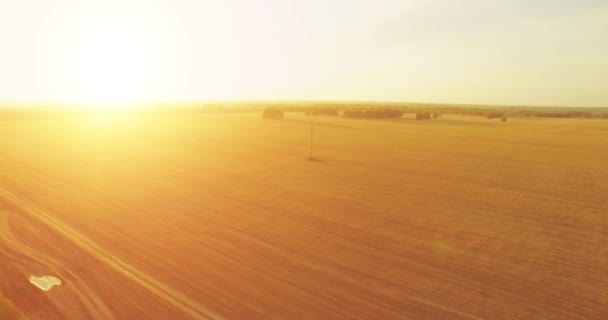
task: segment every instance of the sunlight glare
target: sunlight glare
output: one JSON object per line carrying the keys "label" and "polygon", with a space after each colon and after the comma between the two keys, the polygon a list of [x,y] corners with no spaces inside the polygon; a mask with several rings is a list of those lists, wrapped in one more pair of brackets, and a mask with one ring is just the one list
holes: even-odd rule
{"label": "sunlight glare", "polygon": [[119,107],[123,103],[129,103],[151,99],[150,91],[153,86],[155,62],[155,47],[149,36],[135,22],[124,19],[115,19],[111,24],[103,21],[94,22],[81,30],[72,56],[74,60],[72,73],[78,81],[77,86],[78,90],[76,94],[79,100],[85,102],[94,109]]}

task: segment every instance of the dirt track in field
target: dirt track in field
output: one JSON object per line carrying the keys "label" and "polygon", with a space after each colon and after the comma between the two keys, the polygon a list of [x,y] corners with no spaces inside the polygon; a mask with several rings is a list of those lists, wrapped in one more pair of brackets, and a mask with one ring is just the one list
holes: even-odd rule
{"label": "dirt track in field", "polygon": [[[24,281],[29,277],[26,270],[34,268],[48,272],[64,280],[70,280],[65,284],[72,295],[71,300],[80,302],[83,306],[82,311],[78,316],[82,318],[93,319],[113,319],[115,318],[101,299],[97,296],[95,292],[88,287],[87,282],[73,273],[58,261],[24,244],[14,237],[10,229],[8,222],[8,218],[9,212],[0,212],[0,240],[2,244],[0,250],[5,258],[10,260],[10,263],[17,268],[24,271],[19,280]],[[54,308],[60,308],[61,301],[53,300],[53,302],[58,304]],[[0,190],[3,197],[7,194],[3,190]],[[75,316],[74,313],[68,313],[67,316]]]}
{"label": "dirt track in field", "polygon": [[[564,119],[511,119],[506,123],[471,117],[448,116],[431,122],[346,120],[327,117],[316,118],[314,161],[307,161],[310,118],[288,114],[286,121],[264,121],[254,114],[227,115],[170,115],[133,118],[3,121],[0,132],[5,139],[0,144],[0,258],[11,262],[0,267],[0,290],[34,319],[254,319],[603,319],[608,312],[608,158],[608,129],[605,121]],[[58,275],[66,283],[43,294],[25,281],[31,272]]]}
{"label": "dirt track in field", "polygon": [[[15,193],[4,189],[0,189],[0,198],[11,207],[17,209],[18,214],[26,214],[44,224],[67,240],[94,257],[117,273],[134,282],[163,301],[171,305],[193,319],[220,319],[199,303],[166,286],[120,259],[105,251],[85,236],[54,218],[44,211],[30,204]],[[8,221],[9,212],[0,213],[0,239],[2,244],[1,248],[13,265],[24,271],[32,268],[32,263],[38,269],[68,281],[64,285],[73,297],[70,302],[79,301],[82,306],[80,314],[76,314],[71,310],[61,306],[62,300],[51,300],[58,304],[57,309],[64,310],[62,316],[66,318],[93,319],[116,319],[114,315],[98,294],[87,285],[87,279],[77,275],[70,271],[70,266],[66,266],[56,260],[17,240],[12,233]],[[24,273],[24,278],[28,278]]]}

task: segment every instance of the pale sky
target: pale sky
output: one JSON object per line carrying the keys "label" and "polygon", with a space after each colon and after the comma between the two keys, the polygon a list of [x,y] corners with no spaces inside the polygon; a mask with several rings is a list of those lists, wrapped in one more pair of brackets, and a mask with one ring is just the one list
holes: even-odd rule
{"label": "pale sky", "polygon": [[480,0],[208,0],[0,0],[0,100],[78,101],[201,100],[247,99],[368,100],[496,104],[608,106],[608,0],[522,0],[502,1]]}

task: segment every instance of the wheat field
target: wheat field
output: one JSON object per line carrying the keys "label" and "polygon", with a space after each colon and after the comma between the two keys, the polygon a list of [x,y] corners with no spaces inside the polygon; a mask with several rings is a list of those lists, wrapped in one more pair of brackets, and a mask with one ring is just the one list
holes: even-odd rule
{"label": "wheat field", "polygon": [[[287,113],[284,120],[265,120],[258,114],[153,114],[115,114],[45,119],[0,119],[0,291],[31,319],[604,319],[608,318],[608,122],[602,120],[509,118],[508,122],[450,114],[433,121],[415,121],[411,114],[397,120],[357,120]],[[26,282],[31,275],[53,274],[64,280],[62,285],[44,293]],[[314,123],[313,159],[309,159],[310,123]]]}

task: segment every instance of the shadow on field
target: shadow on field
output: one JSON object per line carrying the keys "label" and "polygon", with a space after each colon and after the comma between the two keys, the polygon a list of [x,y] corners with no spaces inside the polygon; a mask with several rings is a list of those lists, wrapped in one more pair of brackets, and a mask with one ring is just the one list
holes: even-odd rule
{"label": "shadow on field", "polygon": [[307,160],[311,162],[318,163],[326,163],[326,161],[322,159],[314,157],[308,157]]}

